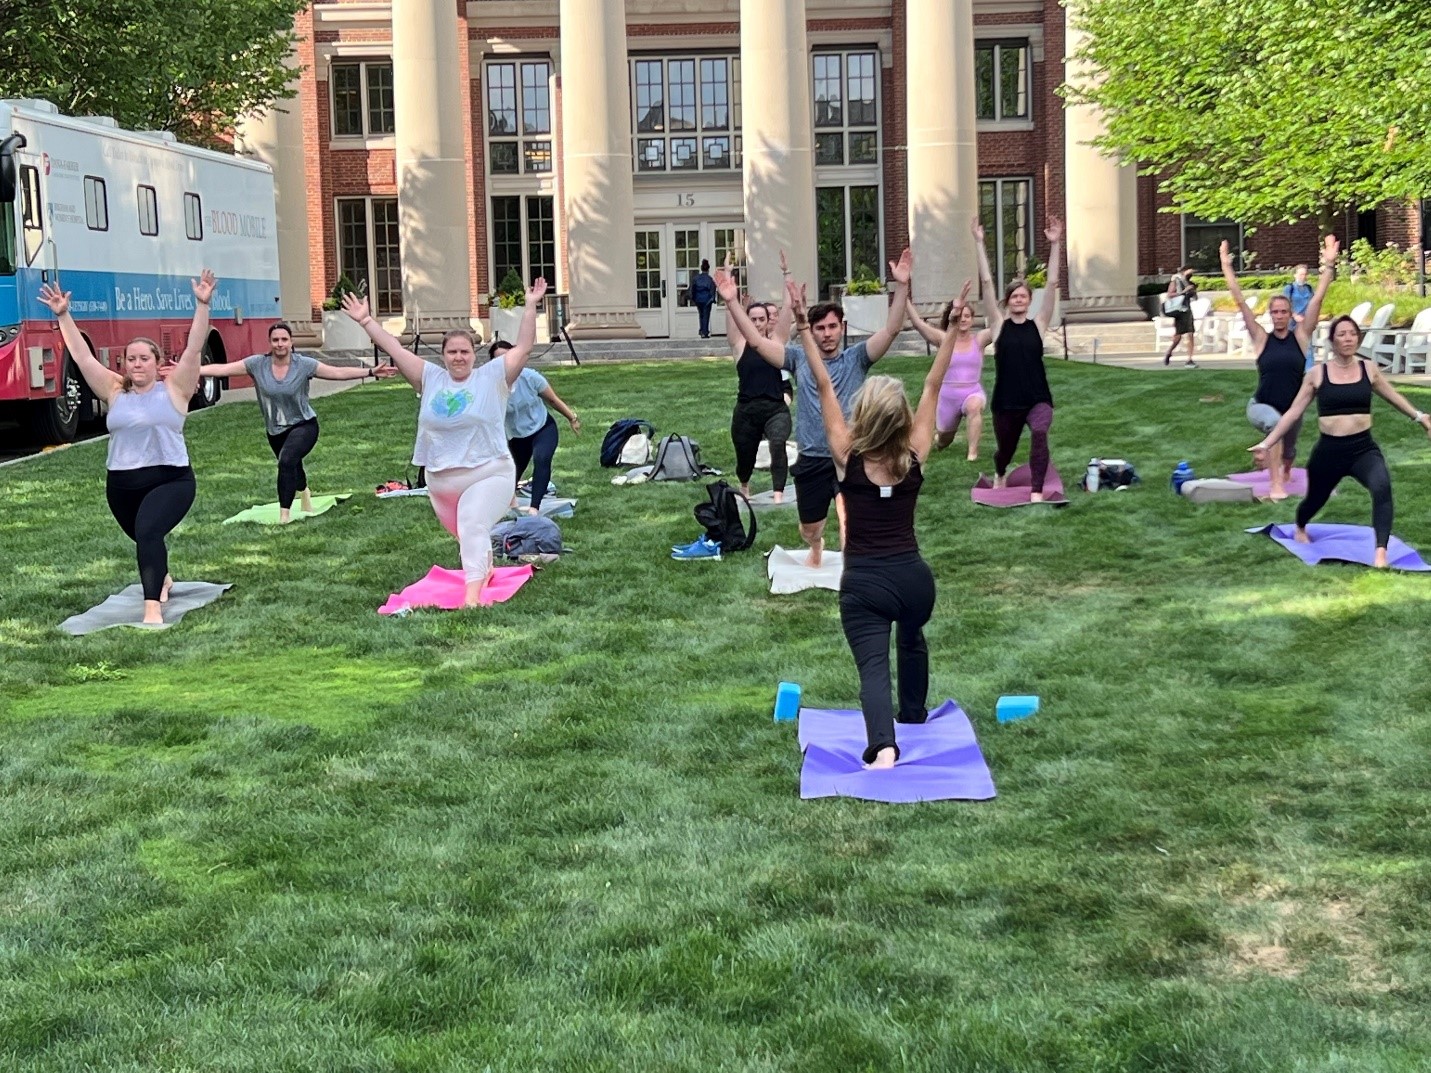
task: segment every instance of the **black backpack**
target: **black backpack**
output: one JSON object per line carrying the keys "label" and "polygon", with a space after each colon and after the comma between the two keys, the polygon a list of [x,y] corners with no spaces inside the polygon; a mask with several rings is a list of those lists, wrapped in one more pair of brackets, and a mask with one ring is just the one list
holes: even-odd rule
{"label": "black backpack", "polygon": [[[756,518],[747,498],[722,480],[707,485],[708,501],[698,504],[694,509],[694,515],[698,523],[705,527],[707,539],[720,544],[723,553],[748,549],[754,544],[757,532]],[[749,529],[742,519],[740,506],[743,502]]]}
{"label": "black backpack", "polygon": [[616,467],[620,462],[622,451],[628,439],[638,433],[643,433],[649,438],[654,438],[654,425],[642,419],[626,418],[613,423],[606,434],[602,444],[600,455],[600,466],[607,468]]}

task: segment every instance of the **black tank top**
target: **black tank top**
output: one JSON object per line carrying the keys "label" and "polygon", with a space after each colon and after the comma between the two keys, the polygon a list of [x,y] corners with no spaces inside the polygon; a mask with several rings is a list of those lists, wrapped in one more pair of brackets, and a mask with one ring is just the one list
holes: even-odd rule
{"label": "black tank top", "polygon": [[1053,404],[1043,359],[1044,346],[1042,337],[1035,320],[1029,319],[1020,323],[1005,321],[995,342],[995,381],[992,403],[993,411],[1013,411],[1030,409],[1040,403]]}
{"label": "black tank top", "polygon": [[738,401],[748,402],[760,399],[784,400],[784,383],[779,369],[767,362],[751,345],[747,343],[736,365],[738,381]]}
{"label": "black tank top", "polygon": [[1259,378],[1254,400],[1272,407],[1279,413],[1285,414],[1297,396],[1305,376],[1305,353],[1291,332],[1286,337],[1280,338],[1270,332],[1256,362]]}
{"label": "black tank top", "polygon": [[917,458],[912,456],[910,470],[899,484],[886,488],[873,484],[865,473],[864,460],[859,454],[851,454],[846,464],[844,478],[838,483],[846,504],[846,541],[844,551],[848,557],[884,557],[919,551],[914,529],[914,516],[922,480],[922,468]]}
{"label": "black tank top", "polygon": [[1321,383],[1316,391],[1319,417],[1371,414],[1372,388],[1364,361],[1359,361],[1361,375],[1358,380],[1350,383],[1333,383],[1328,376],[1329,366],[1323,366]]}

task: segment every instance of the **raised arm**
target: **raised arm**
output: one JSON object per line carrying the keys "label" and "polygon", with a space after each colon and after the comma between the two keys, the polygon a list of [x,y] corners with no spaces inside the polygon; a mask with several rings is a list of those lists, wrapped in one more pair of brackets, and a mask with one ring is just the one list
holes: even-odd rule
{"label": "raised arm", "polygon": [[1266,331],[1258,321],[1246,302],[1235,273],[1232,256],[1229,243],[1225,239],[1220,245],[1219,254],[1223,274],[1231,296],[1237,305],[1254,349],[1259,351],[1266,340]]}
{"label": "raised arm", "polygon": [[541,397],[561,414],[567,421],[573,432],[579,435],[581,430],[581,421],[577,415],[555,392],[548,384],[548,387],[539,393]]}
{"label": "raised arm", "polygon": [[1260,465],[1264,464],[1262,452],[1279,442],[1296,421],[1301,418],[1313,399],[1319,383],[1319,378],[1324,372],[1324,366],[1317,366],[1305,375],[1303,383],[1294,401],[1271,432],[1260,442],[1249,449]]}
{"label": "raised arm", "polygon": [[408,350],[371,315],[367,299],[348,292],[342,299],[343,312],[362,327],[368,336],[391,360],[404,377],[415,390],[421,392],[423,373],[426,363],[415,354]]}
{"label": "raised arm", "polygon": [[[743,353],[745,343],[744,337],[734,319],[730,314],[731,302],[726,301],[726,336],[731,356],[737,362]],[[728,253],[724,267],[725,274],[729,275],[734,266],[732,257]],[[739,304],[739,294],[735,304]]]}
{"label": "raised arm", "polygon": [[500,355],[505,364],[507,385],[512,385],[526,366],[535,342],[537,312],[547,289],[547,283],[544,277],[538,277],[526,291],[524,314],[514,345]]}
{"label": "raised arm", "polygon": [[946,333],[928,322],[919,314],[916,305],[910,301],[907,305],[907,316],[915,331],[931,345],[937,347],[942,345]]}
{"label": "raised arm", "polygon": [[185,412],[199,384],[202,353],[208,336],[210,317],[210,303],[216,283],[214,272],[204,268],[199,279],[191,280],[195,303],[195,309],[185,347],[175,367],[164,381],[176,407]]}
{"label": "raised arm", "polygon": [[[922,464],[933,446],[938,399],[951,359],[958,333],[952,325],[957,323],[957,319],[951,319],[951,329],[946,333],[924,382],[922,393],[915,414],[910,446]],[[953,318],[957,318],[968,299],[972,286],[972,280],[966,280],[959,297],[953,305]]]}
{"label": "raised arm", "polygon": [[788,293],[783,284],[791,278],[786,251],[782,248],[779,252],[779,261],[782,273],[782,302],[772,329],[771,339],[783,345],[788,342],[793,324],[793,313]]}
{"label": "raised arm", "polygon": [[1044,233],[1050,247],[1045,292],[1038,312],[1035,317],[1035,322],[1041,334],[1047,334],[1059,296],[1061,253],[1061,246],[1064,230],[1063,222],[1055,217],[1050,217],[1048,226]]}
{"label": "raised arm", "polygon": [[873,363],[885,355],[905,323],[910,281],[912,272],[912,251],[906,246],[897,261],[890,262],[889,267],[895,286],[885,326],[870,336],[866,343],[867,359]]}
{"label": "raised arm", "polygon": [[738,288],[730,273],[724,269],[717,269],[713,276],[718,293],[725,303],[728,321],[733,320],[744,339],[767,362],[777,368],[784,368],[785,344],[764,337],[754,326],[745,311],[740,305]]}
{"label": "raised arm", "polygon": [[1367,368],[1373,390],[1393,407],[1419,424],[1431,435],[1431,415],[1422,412],[1411,403],[1383,376],[1374,362],[1363,360],[1363,364]]}
{"label": "raised arm", "polygon": [[814,379],[820,400],[821,414],[833,460],[842,470],[848,459],[850,448],[850,436],[839,400],[834,390],[824,359],[819,350],[810,327],[804,287],[791,281],[786,286],[794,317],[795,328],[806,354],[806,365]]}
{"label": "raised arm", "polygon": [[987,327],[979,333],[979,342],[982,348],[991,345],[997,338],[1003,324],[1003,311],[996,292],[985,240],[985,230],[976,213],[971,220],[971,232],[975,241],[980,287]]}
{"label": "raised arm", "polygon": [[58,321],[68,355],[96,398],[108,403],[124,383],[123,377],[101,363],[94,355],[70,313],[71,292],[62,292],[57,285],[45,283],[41,287],[39,297]]}
{"label": "raised arm", "polygon": [[1325,237],[1321,253],[1321,262],[1317,286],[1306,308],[1302,321],[1295,326],[1295,334],[1304,351],[1311,347],[1319,320],[1324,299],[1334,277],[1336,260],[1340,252],[1340,241],[1332,234]]}

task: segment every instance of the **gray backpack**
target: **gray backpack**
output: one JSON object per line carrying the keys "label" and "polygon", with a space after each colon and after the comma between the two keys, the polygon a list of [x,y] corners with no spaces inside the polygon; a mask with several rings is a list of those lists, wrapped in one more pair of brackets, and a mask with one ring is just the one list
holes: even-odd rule
{"label": "gray backpack", "polygon": [[670,481],[695,480],[705,475],[718,474],[717,470],[702,464],[699,444],[686,436],[671,434],[662,439],[656,451],[649,478],[654,481]]}
{"label": "gray backpack", "polygon": [[542,516],[528,516],[494,526],[491,535],[494,559],[505,559],[515,561],[552,561],[566,550],[563,545],[560,529],[550,518]]}

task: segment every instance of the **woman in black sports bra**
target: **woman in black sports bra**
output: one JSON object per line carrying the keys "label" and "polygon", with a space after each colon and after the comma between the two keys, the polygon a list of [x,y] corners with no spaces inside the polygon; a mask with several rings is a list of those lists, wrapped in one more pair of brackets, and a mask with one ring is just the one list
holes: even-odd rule
{"label": "woman in black sports bra", "polygon": [[[821,401],[821,411],[838,483],[846,505],[846,530],[840,593],[841,622],[859,673],[861,700],[869,740],[863,759],[870,768],[893,768],[899,755],[894,722],[921,723],[927,718],[928,652],[922,630],[932,613],[936,591],[932,572],[920,555],[914,529],[914,517],[922,479],[922,466],[933,445],[938,398],[959,332],[947,331],[925,380],[917,411],[910,409],[902,380],[888,376],[870,376],[855,396],[848,424],[810,328],[803,286],[789,283],[790,303]],[[899,707],[897,716],[891,701],[890,628],[896,627]],[[972,286],[968,280],[954,306],[954,324]]]}
{"label": "woman in black sports bra", "polygon": [[1262,453],[1278,441],[1302,415],[1315,396],[1318,406],[1320,436],[1308,461],[1308,490],[1296,513],[1296,541],[1311,543],[1306,527],[1344,477],[1351,476],[1370,491],[1376,544],[1374,566],[1385,569],[1393,519],[1393,503],[1389,474],[1381,450],[1371,436],[1371,399],[1374,392],[1431,433],[1431,417],[1415,408],[1380,373],[1375,363],[1356,356],[1362,340],[1361,329],[1351,317],[1341,316],[1332,322],[1330,334],[1333,359],[1311,369],[1291,407],[1264,440],[1250,449],[1261,462]]}

